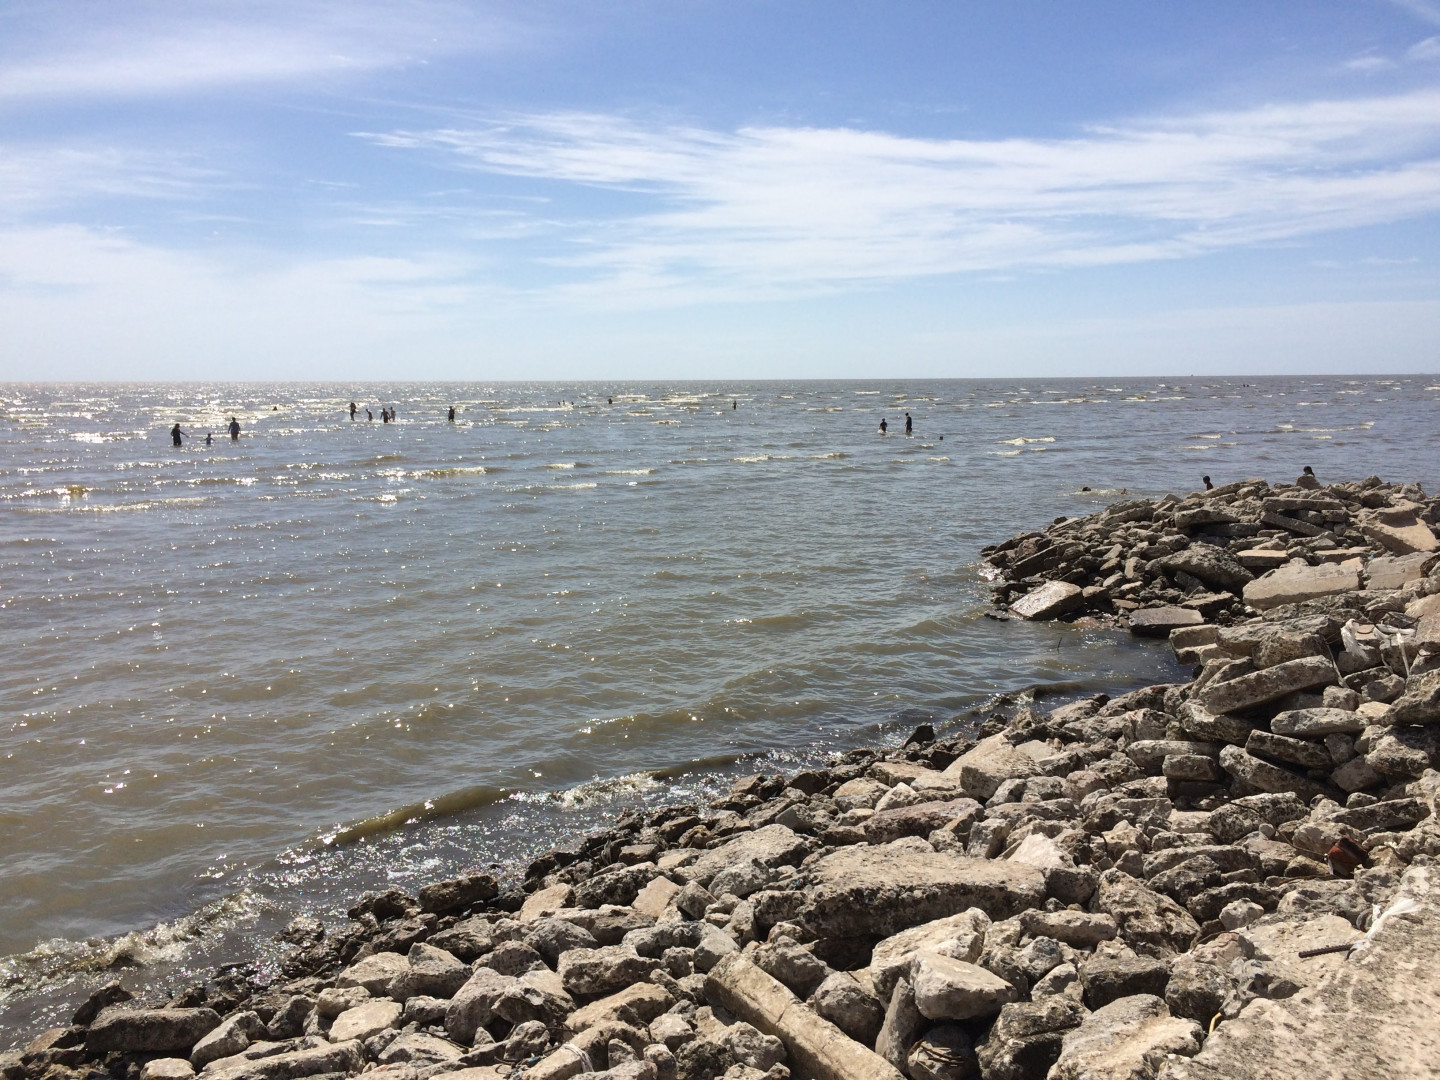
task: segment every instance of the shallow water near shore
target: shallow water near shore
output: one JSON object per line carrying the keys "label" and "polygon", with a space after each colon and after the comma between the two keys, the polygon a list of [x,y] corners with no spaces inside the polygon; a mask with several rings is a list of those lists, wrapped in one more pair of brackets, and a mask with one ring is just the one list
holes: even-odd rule
{"label": "shallow water near shore", "polygon": [[[1378,474],[1433,485],[1440,461],[1433,379],[1110,380],[568,385],[8,385],[0,388],[0,633],[6,652],[0,777],[0,1042],[59,1008],[66,984],[131,964],[159,973],[264,953],[264,942],[292,913],[343,909],[360,889],[393,882],[409,887],[467,865],[501,865],[596,825],[623,805],[700,800],[740,772],[791,766],[840,748],[901,739],[920,721],[952,722],[1003,693],[1047,685],[1055,695],[1118,690],[1179,676],[1167,650],[1089,628],[990,621],[979,547],[1132,494],[1193,491],[1201,476],[1290,478],[1308,463],[1326,480]],[[218,434],[233,413],[245,435],[171,448],[168,427]],[[366,422],[382,405],[398,407],[399,423]]]}

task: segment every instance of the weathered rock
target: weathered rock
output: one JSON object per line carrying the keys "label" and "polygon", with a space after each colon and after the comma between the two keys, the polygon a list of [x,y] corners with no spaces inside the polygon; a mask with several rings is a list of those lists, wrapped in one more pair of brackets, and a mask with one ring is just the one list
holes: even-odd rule
{"label": "weathered rock", "polygon": [[1024,912],[1021,916],[1021,924],[1027,934],[1052,938],[1076,948],[1090,949],[1100,942],[1113,939],[1117,934],[1117,921],[1109,914],[1094,914],[1066,909],[1053,912],[1034,910]]}
{"label": "weathered rock", "polygon": [[463,1056],[464,1049],[454,1043],[423,1032],[403,1033],[387,1045],[377,1058],[381,1065],[400,1063],[414,1063],[435,1064],[454,1061]]}
{"label": "weathered rock", "polygon": [[1121,999],[1093,1012],[1064,1037],[1060,1056],[1049,1075],[1050,1080],[1149,1080],[1168,1055],[1191,1056],[1198,1052],[1204,1032],[1196,1022],[1171,1016],[1164,1001],[1155,996],[1139,995]]}
{"label": "weathered rock", "polygon": [[600,1024],[618,1022],[637,1027],[647,1027],[675,1003],[674,997],[665,989],[652,983],[637,983],[572,1012],[565,1021],[566,1029],[577,1034]]}
{"label": "weathered rock", "polygon": [[772,824],[748,833],[744,833],[705,853],[688,869],[691,880],[705,886],[721,870],[729,866],[753,860],[769,867],[797,864],[809,851],[812,843],[784,825]]}
{"label": "weathered rock", "polygon": [[423,943],[413,944],[407,955],[408,965],[392,978],[386,990],[392,999],[402,1002],[411,997],[422,995],[448,999],[455,994],[470,976],[470,968],[445,950]]}
{"label": "weathered rock", "polygon": [[1080,966],[1080,976],[1086,1005],[1093,1010],[1101,1008],[1117,1000],[1139,994],[1163,995],[1170,976],[1169,966],[1163,961],[1143,956],[1096,956],[1087,958]]}
{"label": "weathered rock", "polygon": [[467,908],[474,904],[489,900],[498,895],[499,887],[495,879],[487,874],[470,874],[461,877],[424,886],[419,891],[417,895],[421,911],[444,914]]}
{"label": "weathered rock", "polygon": [[1167,570],[1187,573],[1208,585],[1228,592],[1237,593],[1254,579],[1254,574],[1244,567],[1237,558],[1226,549],[1210,544],[1198,543],[1161,558],[1160,565]]}
{"label": "weathered rock", "polygon": [[1424,577],[1436,563],[1436,555],[1432,552],[1417,552],[1406,555],[1378,557],[1371,560],[1365,567],[1366,587],[1371,590],[1392,590],[1401,588]]}
{"label": "weathered rock", "polygon": [[553,967],[558,963],[560,955],[573,948],[599,948],[599,943],[594,936],[582,927],[563,918],[545,917],[534,921],[523,941]]}
{"label": "weathered rock", "polygon": [[1323,707],[1288,711],[1279,713],[1271,720],[1271,731],[1276,734],[1301,738],[1320,738],[1329,734],[1342,733],[1357,734],[1364,730],[1366,723],[1363,717],[1352,711]]}
{"label": "weathered rock", "polygon": [[1212,713],[1227,713],[1251,708],[1278,699],[1296,691],[1331,684],[1338,680],[1331,661],[1318,657],[1310,657],[1291,661],[1222,682],[1210,682],[1201,693],[1203,706]]}
{"label": "weathered rock", "polygon": [[681,886],[662,876],[654,878],[643,887],[636,896],[631,906],[641,913],[658,919],[681,890]]}
{"label": "weathered rock", "polygon": [[453,997],[447,1011],[444,1024],[447,1035],[456,1042],[467,1046],[474,1041],[477,1031],[493,1020],[495,1005],[507,989],[515,983],[516,979],[483,967],[475,970],[469,979]]}
{"label": "weathered rock", "polygon": [[944,776],[959,778],[963,791],[971,797],[982,800],[990,799],[1005,780],[1039,775],[1040,771],[1035,759],[1010,743],[1002,733],[983,739],[944,769]]}
{"label": "weathered rock", "polygon": [[386,996],[391,980],[401,973],[409,970],[409,962],[405,955],[391,952],[377,952],[357,962],[352,966],[341,971],[337,978],[337,987],[342,988],[358,986],[363,988],[373,996]]}
{"label": "weathered rock", "polygon": [[1242,595],[1245,602],[1256,609],[1265,610],[1287,604],[1294,604],[1324,596],[1355,590],[1360,587],[1360,571],[1354,568],[1341,565],[1323,564],[1317,567],[1290,565],[1274,570],[1244,586]]}
{"label": "weathered rock", "polygon": [[1419,519],[1412,509],[1383,509],[1373,516],[1362,519],[1358,524],[1364,534],[1395,554],[1429,553],[1440,550],[1440,542],[1425,522]]}
{"label": "weathered rock", "polygon": [[1042,1080],[1060,1055],[1064,1033],[1079,1026],[1084,1013],[1078,1002],[1062,997],[1049,997],[1042,1001],[1012,1003],[1004,1006],[988,1034],[978,1047],[978,1058],[985,1080]]}
{"label": "weathered rock", "polygon": [[1405,691],[1392,704],[1385,721],[1389,724],[1399,726],[1440,724],[1440,671],[1433,671],[1412,677],[1407,682]]}
{"label": "weathered rock", "polygon": [[808,1003],[816,1013],[862,1044],[873,1047],[883,1022],[885,1010],[879,999],[867,989],[849,972],[834,972],[825,978],[809,998]]}
{"label": "weathered rock", "polygon": [[329,1074],[354,1075],[359,1072],[364,1062],[362,1047],[359,1042],[351,1041],[285,1052],[251,1060],[242,1057],[222,1059],[213,1063],[202,1073],[207,1080],[299,1080],[299,1078]]}
{"label": "weathered rock", "polygon": [[641,956],[631,947],[621,945],[589,949],[574,949],[561,956],[558,972],[567,993],[574,995],[610,994],[636,982],[645,981],[656,966],[655,960]]}
{"label": "weathered rock", "polygon": [[931,949],[920,949],[912,959],[911,974],[917,1008],[926,1019],[963,1021],[996,1014],[1004,1004],[1015,1000],[1018,993],[1016,987],[981,966],[954,959]]}
{"label": "weathered rock", "polygon": [[800,1075],[812,1075],[818,1080],[900,1080],[899,1073],[875,1053],[846,1036],[843,1032],[804,1006],[791,992],[742,956],[727,957],[707,975],[705,985],[706,998],[762,1032],[779,1038]]}
{"label": "weathered rock", "polygon": [[248,1010],[231,1014],[195,1044],[190,1054],[190,1063],[196,1070],[215,1060],[243,1052],[252,1041],[264,1039],[267,1034],[266,1026],[257,1013]]}
{"label": "weathered rock", "polygon": [[1323,744],[1257,730],[1251,733],[1244,748],[1248,754],[1262,757],[1278,763],[1306,769],[1330,769],[1334,764],[1329,752]]}
{"label": "weathered rock", "polygon": [[916,1005],[914,989],[906,976],[897,982],[891,996],[875,1046],[876,1053],[898,1070],[908,1069],[908,1050],[921,1035],[929,1024]]}
{"label": "weathered rock", "polygon": [[194,1066],[184,1058],[156,1058],[147,1062],[141,1068],[139,1075],[141,1080],[188,1080],[195,1075]]}
{"label": "weathered rock", "polygon": [[363,1041],[388,1028],[397,1027],[404,1008],[403,1004],[392,1000],[377,999],[341,1013],[332,1024],[329,1035],[332,1042],[343,1042],[353,1040]]}
{"label": "weathered rock", "polygon": [[646,885],[661,873],[653,862],[643,862],[595,875],[580,882],[575,889],[576,903],[585,908],[598,908],[604,905],[629,905]]}
{"label": "weathered rock", "polygon": [[1201,625],[1205,621],[1203,615],[1197,610],[1173,606],[1142,608],[1131,612],[1128,618],[1128,628],[1133,635],[1149,637],[1166,637],[1178,629]]}
{"label": "weathered rock", "polygon": [[1163,957],[1188,949],[1199,935],[1199,926],[1188,912],[1169,897],[1147,888],[1128,874],[1112,868],[1100,875],[1096,906],[1102,912],[1111,916],[1118,926],[1119,936],[1137,952],[1148,956]]}
{"label": "weathered rock", "polygon": [[876,992],[882,1001],[888,1001],[896,982],[909,971],[911,961],[917,951],[923,948],[935,949],[957,959],[973,963],[979,959],[983,951],[986,931],[992,921],[983,910],[971,909],[904,930],[881,941],[872,950],[870,966],[871,978]]}
{"label": "weathered rock", "polygon": [[814,886],[801,917],[816,933],[835,937],[890,936],[903,929],[977,907],[993,918],[1005,918],[1044,903],[1045,877],[1037,868],[1011,862],[997,862],[905,848],[902,843],[872,847],[843,848],[821,859],[807,873]]}
{"label": "weathered rock", "polygon": [[220,1017],[214,1010],[207,1008],[182,1008],[140,1009],[112,1007],[102,1010],[85,1035],[85,1045],[91,1052],[100,1053],[114,1050],[127,1053],[168,1054],[188,1055],[199,1040],[220,1024]]}
{"label": "weathered rock", "polygon": [[963,798],[956,800],[930,801],[899,808],[878,811],[864,822],[863,827],[867,841],[872,844],[884,844],[906,836],[925,836],[963,814],[973,813],[979,804],[973,799]]}
{"label": "weathered rock", "polygon": [[1220,760],[1221,767],[1228,773],[1262,791],[1274,793],[1290,792],[1306,802],[1327,791],[1324,786],[1281,767],[1262,760],[1235,746],[1227,746],[1221,751]]}
{"label": "weathered rock", "polygon": [[1231,843],[1253,832],[1263,824],[1277,827],[1287,822],[1305,818],[1309,807],[1292,792],[1257,794],[1236,799],[1212,812],[1207,822],[1207,829],[1220,843]]}
{"label": "weathered rock", "polygon": [[552,916],[556,911],[572,906],[574,902],[574,888],[567,883],[560,883],[537,891],[527,896],[516,916],[521,923],[528,924],[536,921],[541,918]]}
{"label": "weathered rock", "polygon": [[1010,610],[1023,618],[1037,621],[1057,618],[1083,605],[1083,590],[1078,586],[1064,581],[1050,581],[1030,591],[1010,605]]}

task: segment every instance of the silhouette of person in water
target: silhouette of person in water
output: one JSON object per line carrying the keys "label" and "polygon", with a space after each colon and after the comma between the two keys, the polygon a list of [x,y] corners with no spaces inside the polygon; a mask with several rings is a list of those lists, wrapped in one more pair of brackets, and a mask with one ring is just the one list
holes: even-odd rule
{"label": "silhouette of person in water", "polygon": [[448,411],[448,422],[454,422],[456,417],[456,413],[455,409],[452,405]]}
{"label": "silhouette of person in water", "polygon": [[879,426],[879,430],[882,435],[886,434],[888,427],[886,419],[882,417],[882,419]]}
{"label": "silhouette of person in water", "polygon": [[228,428],[232,441],[238,441],[241,431],[241,427],[236,418],[232,415]]}
{"label": "silhouette of person in water", "polygon": [[356,402],[352,401],[349,405],[349,413],[351,421],[354,422],[356,418],[357,408]]}
{"label": "silhouette of person in water", "polygon": [[1206,491],[1213,490],[1214,486],[1209,475],[1204,475],[1202,478]]}
{"label": "silhouette of person in water", "polygon": [[732,400],[732,411],[738,410],[738,404],[736,400]]}
{"label": "silhouette of person in water", "polygon": [[1311,467],[1307,465],[1303,469],[1302,475],[1296,479],[1296,485],[1303,488],[1311,490],[1316,490],[1321,486]]}
{"label": "silhouette of person in water", "polygon": [[382,407],[382,423],[387,424],[389,423],[390,419],[388,408]]}
{"label": "silhouette of person in water", "polygon": [[373,412],[367,409],[367,422],[373,422],[374,419]]}
{"label": "silhouette of person in water", "polygon": [[182,436],[187,436],[188,433],[183,432],[178,422],[172,428],[170,432],[173,446],[178,447],[182,447]]}
{"label": "silhouette of person in water", "polygon": [[908,437],[912,434],[913,426],[913,422],[909,412],[906,413],[905,432]]}
{"label": "silhouette of person in water", "polygon": [[207,431],[205,439],[205,446],[212,446],[212,433]]}
{"label": "silhouette of person in water", "polygon": [[613,397],[607,397],[607,404],[612,405],[613,405]]}

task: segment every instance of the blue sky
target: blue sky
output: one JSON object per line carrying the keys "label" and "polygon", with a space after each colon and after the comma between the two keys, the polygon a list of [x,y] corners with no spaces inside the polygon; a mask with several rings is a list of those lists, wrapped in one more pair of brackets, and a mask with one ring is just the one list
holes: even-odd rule
{"label": "blue sky", "polygon": [[1211,0],[1204,4],[1013,2],[530,2],[144,3],[7,0],[0,24],[0,379],[299,378],[582,379],[1429,372],[1440,368],[1440,0]]}

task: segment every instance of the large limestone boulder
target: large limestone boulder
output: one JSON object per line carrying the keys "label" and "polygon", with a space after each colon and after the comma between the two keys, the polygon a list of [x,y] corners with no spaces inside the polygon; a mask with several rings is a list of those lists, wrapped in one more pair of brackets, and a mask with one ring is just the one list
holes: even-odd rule
{"label": "large limestone boulder", "polygon": [[1314,656],[1289,661],[1231,679],[1209,682],[1199,694],[1205,709],[1212,713],[1221,714],[1244,710],[1276,700],[1294,692],[1335,683],[1338,678],[1333,664],[1328,658]]}
{"label": "large limestone boulder", "polygon": [[913,958],[911,972],[917,1008],[926,1019],[966,1021],[997,1014],[1002,1006],[1015,1000],[1018,994],[1017,988],[979,965],[956,959],[932,949],[921,949]]}
{"label": "large limestone boulder", "polygon": [[1237,592],[1254,579],[1254,575],[1240,563],[1238,559],[1227,550],[1208,543],[1193,543],[1189,547],[1163,557],[1159,561],[1161,566],[1168,571],[1182,571],[1213,587],[1230,592]]}
{"label": "large limestone boulder", "polygon": [[902,841],[894,845],[845,847],[819,860],[805,875],[814,888],[802,913],[803,922],[822,935],[838,937],[889,936],[907,928],[977,908],[993,919],[1005,919],[1045,902],[1045,876],[1035,867],[1010,862],[968,858],[912,847]]}
{"label": "large limestone boulder", "polygon": [[1138,953],[1163,958],[1189,949],[1199,935],[1200,928],[1192,916],[1171,898],[1146,887],[1134,878],[1117,869],[1110,869],[1101,874],[1095,905],[1099,911],[1114,919],[1120,937]]}
{"label": "large limestone boulder", "polygon": [[922,948],[935,949],[957,959],[976,962],[984,952],[985,934],[991,921],[984,911],[971,909],[955,915],[914,926],[879,942],[871,952],[870,975],[876,992],[882,1001],[888,1001],[895,985],[908,971],[913,957]]}
{"label": "large limestone boulder", "polygon": [[757,830],[739,835],[716,848],[706,851],[687,869],[690,880],[706,886],[716,874],[728,867],[754,861],[768,867],[797,864],[810,851],[810,842],[783,824],[771,824]]}
{"label": "large limestone boulder", "polygon": [[1003,732],[983,739],[944,769],[944,776],[958,778],[965,795],[981,800],[988,800],[1005,780],[1038,775],[1040,771],[1035,758],[1010,743]]}
{"label": "large limestone boulder", "polygon": [[1203,1029],[1193,1021],[1171,1016],[1164,1001],[1153,995],[1136,995],[1117,1000],[1093,1012],[1063,1038],[1059,1059],[1048,1074],[1049,1080],[1151,1080],[1159,1063],[1169,1055],[1191,1056],[1197,1052],[1204,1036]]}
{"label": "large limestone boulder", "polygon": [[1413,867],[1403,876],[1399,893],[1365,944],[1344,961],[1332,964],[1316,983],[1283,1000],[1256,999],[1248,1003],[1237,1018],[1220,1023],[1193,1059],[1167,1061],[1159,1072],[1160,1080],[1330,1080],[1403,1080],[1440,1075],[1440,1027],[1434,1020],[1440,1013],[1440,918],[1434,868]]}
{"label": "large limestone boulder", "polygon": [[1050,581],[1030,591],[1010,605],[1010,611],[1024,618],[1038,621],[1054,619],[1083,605],[1083,591],[1080,586],[1061,581]]}
{"label": "large limestone boulder", "polygon": [[103,1010],[85,1035],[86,1048],[93,1052],[121,1051],[126,1053],[169,1054],[188,1055],[199,1040],[221,1023],[219,1015],[210,1008],[131,1009],[112,1007]]}
{"label": "large limestone boulder", "polygon": [[1323,564],[1315,567],[1300,565],[1287,565],[1266,574],[1245,585],[1242,593],[1244,601],[1252,607],[1265,610],[1287,604],[1299,603],[1319,597],[1357,590],[1360,586],[1360,569],[1340,564]]}

